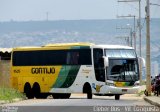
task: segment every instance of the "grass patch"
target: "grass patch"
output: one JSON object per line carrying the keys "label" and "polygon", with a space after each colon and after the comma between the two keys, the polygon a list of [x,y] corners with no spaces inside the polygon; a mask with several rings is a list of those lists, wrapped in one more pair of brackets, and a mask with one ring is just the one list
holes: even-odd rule
{"label": "grass patch", "polygon": [[12,101],[14,100],[12,99],[20,98],[21,99],[25,99],[26,98],[24,94],[19,92],[19,91],[16,90],[11,88],[0,88],[0,100],[6,100],[11,102]]}
{"label": "grass patch", "polygon": [[138,94],[137,92],[137,96],[142,96],[144,93],[144,91],[140,91]]}

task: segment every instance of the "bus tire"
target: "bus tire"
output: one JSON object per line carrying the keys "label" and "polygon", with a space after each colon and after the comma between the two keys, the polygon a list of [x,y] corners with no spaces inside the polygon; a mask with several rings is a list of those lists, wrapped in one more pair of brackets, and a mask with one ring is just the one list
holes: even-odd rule
{"label": "bus tire", "polygon": [[29,83],[26,83],[24,87],[24,93],[25,93],[27,98],[30,99],[34,98],[33,92]]}
{"label": "bus tire", "polygon": [[83,87],[83,93],[87,93],[87,99],[92,99],[92,91],[91,87],[89,83],[85,83]]}
{"label": "bus tire", "polygon": [[91,91],[88,91],[87,95],[87,99],[92,99],[92,95]]}
{"label": "bus tire", "polygon": [[119,100],[120,99],[120,95],[118,94],[115,95],[115,100]]}
{"label": "bus tire", "polygon": [[34,96],[35,98],[40,99],[46,99],[48,95],[44,93],[41,93],[41,90],[39,85],[36,81],[36,83],[34,83],[32,90],[33,90]]}
{"label": "bus tire", "polygon": [[40,98],[40,87],[38,83],[34,83],[32,88],[33,94],[34,92],[34,97],[38,99]]}

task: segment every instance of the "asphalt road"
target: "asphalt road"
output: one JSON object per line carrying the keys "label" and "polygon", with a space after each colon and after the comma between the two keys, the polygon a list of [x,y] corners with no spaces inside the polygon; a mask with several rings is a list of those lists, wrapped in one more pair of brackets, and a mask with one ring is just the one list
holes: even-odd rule
{"label": "asphalt road", "polygon": [[[74,95],[76,94],[70,96],[72,97],[69,99],[53,99],[52,97],[48,97],[48,99],[34,99],[26,100],[14,103],[7,104],[3,105],[3,108],[9,108],[15,110],[14,112],[94,112],[107,111],[108,108],[110,110],[108,111],[117,112],[123,112],[126,107],[131,107],[142,106],[140,107],[149,106],[153,106],[143,100],[143,97],[139,97],[136,95],[122,95],[120,99],[121,100],[115,100],[113,96],[112,97],[104,96],[93,96],[93,99],[86,99],[86,95],[80,95],[82,94]],[[133,112],[133,108],[131,108],[132,110]],[[119,106],[121,107],[116,107]],[[120,108],[123,107],[122,109]]]}

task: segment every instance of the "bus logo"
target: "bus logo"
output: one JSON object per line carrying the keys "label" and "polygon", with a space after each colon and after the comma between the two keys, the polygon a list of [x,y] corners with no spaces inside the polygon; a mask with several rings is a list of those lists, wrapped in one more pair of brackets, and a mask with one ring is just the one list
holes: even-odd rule
{"label": "bus logo", "polygon": [[92,83],[92,89],[93,87],[96,91],[97,92],[99,93],[101,88],[103,85],[97,85],[94,83]]}
{"label": "bus logo", "polygon": [[37,68],[32,68],[31,71],[32,74],[55,74],[55,68],[53,67],[49,68],[45,67],[41,68],[43,67],[39,67]]}

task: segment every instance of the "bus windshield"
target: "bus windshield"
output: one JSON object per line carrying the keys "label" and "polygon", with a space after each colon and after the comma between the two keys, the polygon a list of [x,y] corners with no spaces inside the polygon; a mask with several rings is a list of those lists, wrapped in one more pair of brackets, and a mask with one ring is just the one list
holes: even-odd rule
{"label": "bus windshield", "polygon": [[109,61],[109,65],[107,69],[107,80],[120,81],[126,82],[127,81],[137,81],[139,80],[138,69],[138,64],[135,52],[133,51],[135,50],[106,50],[106,56],[108,57]]}

